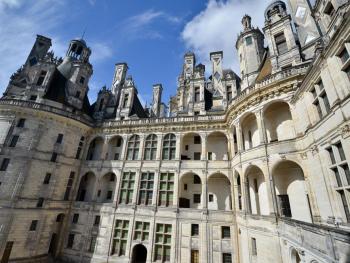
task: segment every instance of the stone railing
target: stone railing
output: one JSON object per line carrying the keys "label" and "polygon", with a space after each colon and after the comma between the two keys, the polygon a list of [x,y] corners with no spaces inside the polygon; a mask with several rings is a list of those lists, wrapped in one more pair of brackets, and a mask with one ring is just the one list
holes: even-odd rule
{"label": "stone railing", "polygon": [[[312,260],[321,259],[325,262],[349,262],[350,258],[350,236],[349,232],[339,228],[322,225],[308,223],[285,218],[279,219],[278,228],[279,233],[286,245],[287,245],[296,249],[307,261],[304,262],[311,262]],[[333,250],[336,246],[337,251]]]}
{"label": "stone railing", "polygon": [[32,109],[44,111],[49,112],[65,117],[73,119],[88,125],[92,127],[93,120],[87,116],[78,113],[74,113],[55,107],[31,101],[27,101],[14,99],[0,99],[0,105],[7,105],[25,108],[32,108]]}

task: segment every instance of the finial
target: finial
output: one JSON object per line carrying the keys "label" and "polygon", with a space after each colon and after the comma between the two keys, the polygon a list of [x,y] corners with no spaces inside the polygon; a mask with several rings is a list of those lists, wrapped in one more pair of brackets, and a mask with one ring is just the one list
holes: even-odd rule
{"label": "finial", "polygon": [[85,27],[82,34],[81,39],[85,39],[84,38],[86,31],[86,27]]}

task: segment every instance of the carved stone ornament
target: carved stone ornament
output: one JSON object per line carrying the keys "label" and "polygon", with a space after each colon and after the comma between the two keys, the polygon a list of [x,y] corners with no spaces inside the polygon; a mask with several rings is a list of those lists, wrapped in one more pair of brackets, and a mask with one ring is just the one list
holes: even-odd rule
{"label": "carved stone ornament", "polygon": [[316,155],[318,153],[318,149],[317,145],[313,145],[311,148],[311,151],[313,155]]}
{"label": "carved stone ornament", "polygon": [[350,125],[348,124],[346,124],[346,125],[340,128],[340,132],[343,139],[344,137],[344,139],[350,136]]}
{"label": "carved stone ornament", "polygon": [[307,158],[307,154],[305,151],[304,153],[300,153],[301,158],[304,160],[308,159]]}

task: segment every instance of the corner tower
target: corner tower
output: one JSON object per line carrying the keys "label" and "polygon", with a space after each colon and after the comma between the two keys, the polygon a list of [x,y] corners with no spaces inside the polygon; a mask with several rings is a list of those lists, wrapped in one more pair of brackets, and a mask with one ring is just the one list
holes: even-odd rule
{"label": "corner tower", "polygon": [[241,83],[241,89],[243,90],[249,86],[253,84],[258,74],[258,70],[263,58],[264,52],[265,52],[264,45],[264,36],[260,29],[252,27],[251,22],[251,16],[245,15],[242,20],[242,24],[244,29],[238,37],[236,44],[236,48],[238,52],[242,82]]}

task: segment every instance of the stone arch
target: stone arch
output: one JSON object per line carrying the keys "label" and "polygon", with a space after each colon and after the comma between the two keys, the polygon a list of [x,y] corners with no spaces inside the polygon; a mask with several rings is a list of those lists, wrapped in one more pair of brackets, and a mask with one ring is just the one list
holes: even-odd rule
{"label": "stone arch", "polygon": [[129,138],[127,148],[127,152],[126,159],[129,160],[137,160],[139,159],[140,141],[140,136],[136,134],[134,134]]}
{"label": "stone arch", "polygon": [[186,173],[180,177],[179,194],[179,207],[182,208],[193,208],[198,209],[203,207],[202,185],[202,181],[200,177],[196,174],[191,172],[187,173]]}
{"label": "stone arch", "polygon": [[231,184],[229,178],[228,180],[227,176],[221,173],[214,173],[208,177],[208,209],[211,210],[223,210],[228,211],[232,210]]}
{"label": "stone arch", "polygon": [[306,189],[303,170],[296,162],[288,160],[282,160],[273,167],[272,173],[278,206],[280,216],[287,217],[298,220],[302,221],[311,222],[311,216],[308,198],[306,191]]}
{"label": "stone arch", "polygon": [[109,203],[113,202],[117,180],[117,179],[116,175],[112,172],[110,172],[106,174],[100,179],[99,188],[97,192],[97,201],[100,202],[105,203]]}
{"label": "stone arch", "polygon": [[89,202],[93,200],[94,189],[95,187],[96,177],[94,173],[90,172],[88,172],[81,178],[79,186],[76,200],[78,201],[85,202]]}
{"label": "stone arch", "polygon": [[263,113],[263,117],[265,126],[267,142],[281,141],[284,140],[295,138],[295,130],[290,108],[288,103],[284,101],[278,100],[279,101],[274,101],[265,106]]}
{"label": "stone arch", "polygon": [[155,134],[150,134],[145,138],[144,155],[144,160],[154,160],[158,157],[157,156],[158,136]]}
{"label": "stone arch", "polygon": [[113,136],[108,142],[108,160],[121,160],[122,158],[122,154],[123,144],[124,142],[122,136],[116,135],[117,136]]}
{"label": "stone arch", "polygon": [[186,134],[182,137],[181,148],[181,159],[184,160],[199,160],[201,159],[201,155],[202,147],[201,149],[202,141],[201,136],[197,133],[192,132]]}
{"label": "stone arch", "polygon": [[207,138],[207,148],[208,160],[228,160],[229,156],[228,155],[228,140],[226,134],[220,131],[216,131],[211,133],[210,133]]}
{"label": "stone arch", "polygon": [[254,113],[249,112],[243,116],[242,116],[241,120],[242,138],[242,142],[244,150],[247,150],[257,146],[260,144],[260,139],[257,121],[257,119]]}
{"label": "stone arch", "polygon": [[264,215],[269,215],[270,211],[268,200],[267,183],[265,182],[265,178],[263,172],[259,167],[255,165],[250,165],[246,170],[245,174],[246,190],[248,204],[248,211],[253,214]]}
{"label": "stone arch", "polygon": [[165,135],[163,139],[162,150],[162,160],[174,160],[176,157],[176,135],[172,133],[169,133]]}
{"label": "stone arch", "polygon": [[87,154],[86,160],[98,160],[102,159],[102,155],[101,157],[104,141],[104,140],[101,136],[97,136],[90,142]]}

